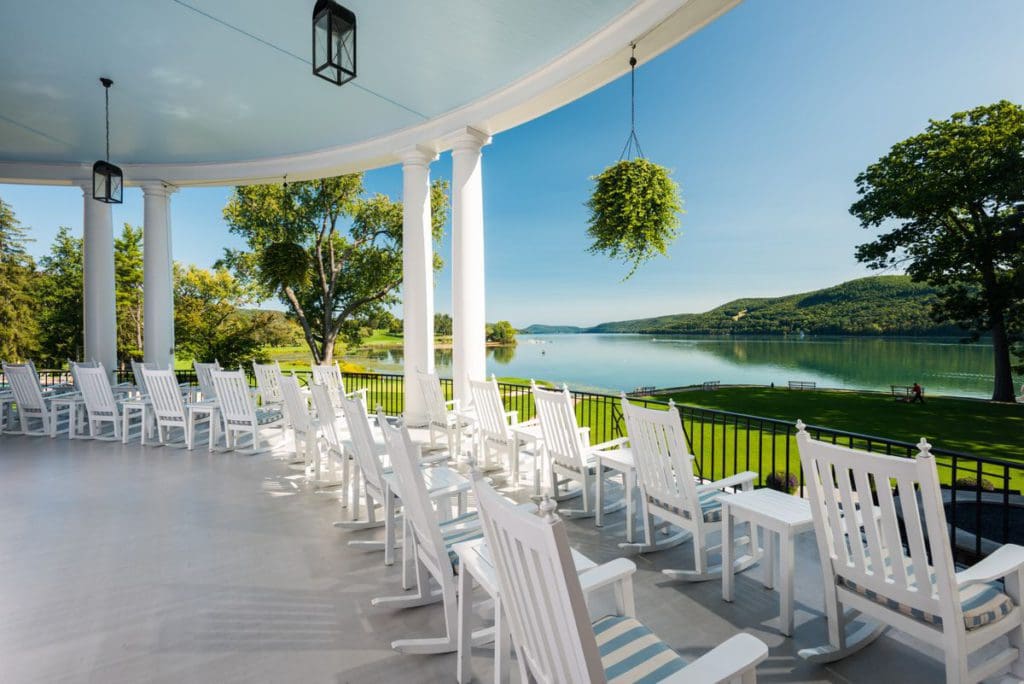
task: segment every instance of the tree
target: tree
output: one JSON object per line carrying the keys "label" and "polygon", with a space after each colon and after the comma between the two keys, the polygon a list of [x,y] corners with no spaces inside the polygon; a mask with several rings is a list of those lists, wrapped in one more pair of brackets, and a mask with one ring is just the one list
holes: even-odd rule
{"label": "tree", "polygon": [[125,223],[120,237],[116,238],[114,243],[117,331],[117,354],[122,369],[134,358],[140,359],[143,354],[143,287],[144,273],[143,250],[143,229]]}
{"label": "tree", "polygon": [[72,235],[68,227],[60,227],[48,254],[40,259],[39,291],[40,343],[42,361],[48,365],[61,366],[68,359],[82,359],[84,334],[83,319],[83,240]]}
{"label": "tree", "polygon": [[180,356],[202,361],[218,360],[224,367],[232,367],[255,360],[264,361],[266,356],[262,351],[264,329],[272,324],[273,312],[253,311],[240,311],[239,307],[252,302],[253,292],[223,268],[212,271],[191,265],[186,267],[174,264],[175,326],[176,350]]}
{"label": "tree", "polygon": [[486,335],[487,341],[505,345],[512,345],[516,344],[516,329],[507,321],[499,321],[492,325],[488,325]]}
{"label": "tree", "polygon": [[440,336],[452,336],[453,332],[453,321],[451,315],[444,313],[435,313],[434,318],[434,334]]}
{"label": "tree", "polygon": [[1014,208],[1024,200],[1024,107],[1002,101],[955,114],[945,121],[931,120],[925,132],[893,145],[891,151],[855,178],[860,199],[850,207],[865,229],[888,229],[875,240],[857,247],[857,259],[876,269],[904,266],[913,280],[926,282],[939,289],[939,299],[934,311],[935,318],[952,320],[968,330],[974,339],[986,332],[991,334],[994,359],[994,401],[1013,401],[1010,355],[1012,336],[1010,312],[1024,302],[1024,278],[1021,253],[1024,248],[1024,221]]}
{"label": "tree", "polygon": [[38,349],[38,325],[36,316],[37,304],[31,296],[36,279],[34,260],[25,251],[26,229],[22,227],[10,205],[0,199],[0,359],[13,361],[26,359]]}
{"label": "tree", "polygon": [[[237,187],[223,212],[231,231],[247,240],[248,251],[226,251],[222,262],[244,281],[258,284],[264,295],[278,297],[298,320],[315,363],[331,363],[337,338],[357,342],[374,316],[396,300],[396,291],[402,280],[402,205],[381,194],[363,198],[362,175],[356,174],[296,183]],[[440,240],[448,209],[447,182],[436,181],[431,188],[433,239]],[[441,263],[435,255],[435,268]]]}

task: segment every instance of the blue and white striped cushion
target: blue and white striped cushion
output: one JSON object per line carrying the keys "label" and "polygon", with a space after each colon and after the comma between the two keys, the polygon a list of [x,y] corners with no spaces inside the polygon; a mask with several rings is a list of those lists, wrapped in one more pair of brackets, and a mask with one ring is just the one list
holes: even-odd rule
{"label": "blue and white striped cushion", "polygon": [[[960,592],[960,600],[965,626],[968,631],[997,622],[1007,616],[1013,609],[1014,605],[1011,598],[1003,593],[998,582],[969,585]],[[858,585],[852,580],[837,575],[837,583],[879,604],[920,621],[939,626],[943,623],[941,616],[931,614],[904,604],[866,588]],[[914,572],[909,567],[908,574]]]}
{"label": "blue and white striped cushion", "polygon": [[668,676],[681,670],[686,666],[686,662],[651,631],[635,618],[616,616],[606,616],[594,622],[593,626],[606,678],[609,684],[647,684],[661,681]]}
{"label": "blue and white striped cushion", "polygon": [[283,417],[282,411],[278,409],[266,409],[260,408],[256,410],[256,417],[258,425],[263,425],[275,422],[282,419]]}
{"label": "blue and white striped cushion", "polygon": [[453,568],[457,573],[459,560],[456,552],[452,550],[452,546],[461,542],[470,541],[482,538],[483,534],[482,528],[478,525],[469,527],[460,526],[453,529],[451,527],[458,523],[471,522],[477,518],[477,513],[473,511],[459,516],[442,524],[441,534]]}
{"label": "blue and white striped cushion", "polygon": [[[700,504],[705,522],[721,522],[722,516],[721,503],[718,496],[723,493],[719,490],[711,490],[701,493],[699,497]],[[665,503],[650,495],[647,500],[652,504],[670,511],[686,519],[690,519],[690,513],[678,507],[670,504]]]}

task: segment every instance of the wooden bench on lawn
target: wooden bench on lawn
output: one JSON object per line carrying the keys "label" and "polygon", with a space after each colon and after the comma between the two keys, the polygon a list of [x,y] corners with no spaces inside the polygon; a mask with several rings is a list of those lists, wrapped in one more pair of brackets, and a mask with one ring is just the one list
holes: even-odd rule
{"label": "wooden bench on lawn", "polygon": [[790,390],[811,390],[816,389],[816,382],[812,381],[795,381],[791,380],[787,382]]}
{"label": "wooden bench on lawn", "polygon": [[720,381],[716,380],[711,381],[704,381],[701,386],[702,391],[712,391],[720,389]]}

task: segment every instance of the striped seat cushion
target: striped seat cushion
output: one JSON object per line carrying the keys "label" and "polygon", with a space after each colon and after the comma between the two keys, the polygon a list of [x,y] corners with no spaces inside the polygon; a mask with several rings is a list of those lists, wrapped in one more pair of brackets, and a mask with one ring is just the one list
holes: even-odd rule
{"label": "striped seat cushion", "polygon": [[[719,497],[722,493],[720,490],[710,490],[700,494],[699,499],[704,521],[707,522],[719,522],[722,518],[722,509]],[[690,513],[675,505],[663,502],[652,496],[648,496],[648,502],[653,505],[663,508],[680,516],[688,520],[690,519]]]}
{"label": "striped seat cushion", "polygon": [[[1005,617],[1012,611],[1014,606],[1012,599],[1003,592],[998,581],[971,585],[960,591],[960,601],[965,626],[968,631],[997,622]],[[941,617],[904,604],[860,585],[848,578],[837,575],[837,583],[881,605],[923,622],[940,626],[944,623]],[[907,574],[913,573],[910,567]],[[931,579],[934,583],[934,573]]]}
{"label": "striped seat cushion", "polygon": [[685,667],[687,662],[635,618],[618,616],[605,616],[594,622],[593,626],[606,678],[609,684],[646,684],[660,681]]}
{"label": "striped seat cushion", "polygon": [[475,511],[459,516],[442,524],[441,531],[442,540],[448,553],[453,568],[457,574],[459,560],[456,552],[452,550],[452,546],[461,542],[470,541],[482,538],[483,534],[482,528],[478,525],[469,527],[460,525],[456,527],[457,523],[470,523],[478,518]]}
{"label": "striped seat cushion", "polygon": [[257,425],[264,425],[275,422],[282,419],[283,415],[281,410],[268,408],[268,409],[260,408],[256,410]]}

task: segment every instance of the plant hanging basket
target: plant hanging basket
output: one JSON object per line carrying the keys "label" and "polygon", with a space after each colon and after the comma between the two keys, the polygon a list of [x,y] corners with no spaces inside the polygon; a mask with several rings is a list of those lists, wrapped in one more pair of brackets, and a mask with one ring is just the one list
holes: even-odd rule
{"label": "plant hanging basket", "polygon": [[631,277],[641,264],[658,255],[666,255],[668,245],[678,237],[679,215],[683,212],[679,187],[672,178],[669,170],[644,158],[636,132],[635,75],[636,58],[633,54],[630,59],[631,75],[631,130],[619,161],[593,178],[595,185],[591,198],[586,205],[590,211],[588,235],[593,241],[587,251],[627,262],[631,267],[624,279]]}
{"label": "plant hanging basket", "polygon": [[682,211],[679,187],[672,178],[668,169],[642,158],[619,161],[594,178],[595,187],[587,206],[590,211],[588,235],[593,241],[587,251],[604,254],[610,258],[627,262],[632,267],[626,278],[632,276],[640,265],[658,255],[665,255],[669,244],[678,236],[679,216]]}

